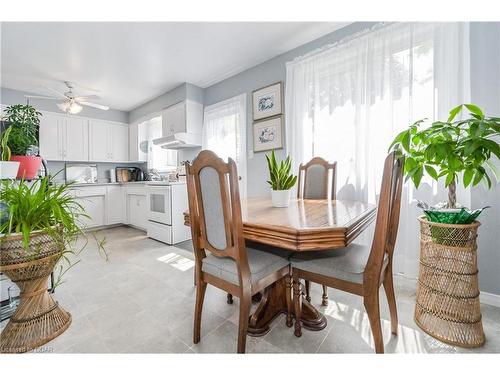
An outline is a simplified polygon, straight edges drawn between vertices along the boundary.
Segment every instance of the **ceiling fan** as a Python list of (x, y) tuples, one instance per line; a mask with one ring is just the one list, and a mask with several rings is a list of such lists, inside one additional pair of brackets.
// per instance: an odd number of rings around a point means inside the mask
[(76, 114), (82, 111), (83, 107), (81, 106), (86, 106), (95, 108), (103, 110), (108, 110), (109, 106), (102, 105), (90, 102), (88, 100), (100, 100), (99, 96), (93, 95), (76, 96), (73, 92), (74, 87), (75, 87), (74, 83), (67, 81), (63, 81), (69, 90), (65, 92), (61, 92), (50, 87), (44, 86), (47, 90), (52, 92), (58, 96), (49, 96), (29, 95), (25, 95), (26, 98), (40, 99), (59, 100), (64, 100), (60, 103), (57, 103), (57, 105), (61, 111), (72, 114)]

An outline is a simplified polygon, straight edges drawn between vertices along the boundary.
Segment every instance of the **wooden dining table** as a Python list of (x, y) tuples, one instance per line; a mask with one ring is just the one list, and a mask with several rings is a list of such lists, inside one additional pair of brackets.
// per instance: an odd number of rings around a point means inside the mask
[[(272, 206), (271, 199), (259, 197), (242, 199), (241, 203), (244, 238), (250, 243), (261, 245), (264, 250), (270, 246), (294, 252), (327, 250), (346, 247), (373, 222), (376, 214), (376, 205), (358, 201), (343, 200), (311, 199), (292, 199), (289, 206), (284, 208), (276, 208)], [(248, 334), (254, 336), (262, 336), (270, 330), (270, 323), (281, 314), (286, 312), (286, 295), (287, 291), (285, 279), (281, 279), (266, 289), (260, 297), (259, 305), (249, 319)], [(303, 328), (311, 330), (320, 330), (326, 327), (326, 318), (307, 300), (303, 298), (302, 318)], [(189, 212), (184, 212), (184, 220), (186, 225), (190, 224)]]

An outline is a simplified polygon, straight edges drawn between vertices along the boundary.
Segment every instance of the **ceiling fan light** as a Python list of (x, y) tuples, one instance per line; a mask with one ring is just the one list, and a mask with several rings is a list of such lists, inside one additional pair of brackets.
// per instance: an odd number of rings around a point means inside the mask
[(82, 111), (83, 107), (77, 103), (76, 102), (72, 102), (69, 106), (67, 111), (71, 114), (76, 114)]
[(68, 103), (70, 102), (64, 101), (66, 102), (58, 103), (57, 104), (58, 107), (61, 111), (66, 112), (67, 112), (70, 104)]

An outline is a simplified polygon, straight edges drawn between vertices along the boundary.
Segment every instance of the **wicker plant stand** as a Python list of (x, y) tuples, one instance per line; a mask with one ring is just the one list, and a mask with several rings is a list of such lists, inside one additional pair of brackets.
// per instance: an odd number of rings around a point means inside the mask
[(59, 306), (47, 291), (49, 276), (61, 255), (61, 248), (47, 235), (40, 232), (32, 233), (29, 251), (23, 248), (21, 235), (15, 235), (0, 239), (0, 271), (5, 273), (11, 280), (17, 284), (20, 290), (20, 302), (16, 310), (8, 323), (1, 333), (0, 338), (0, 353), (22, 353), (36, 348), (50, 341), (65, 331), (71, 323), (71, 315)]
[(431, 336), (448, 344), (469, 348), (480, 346), (484, 344), (485, 338), (481, 318), (479, 295), (476, 244), (477, 232), (480, 222), (465, 225), (436, 223), (427, 221), (426, 217), (420, 217), (420, 267), (415, 310), (415, 322), (424, 331)]

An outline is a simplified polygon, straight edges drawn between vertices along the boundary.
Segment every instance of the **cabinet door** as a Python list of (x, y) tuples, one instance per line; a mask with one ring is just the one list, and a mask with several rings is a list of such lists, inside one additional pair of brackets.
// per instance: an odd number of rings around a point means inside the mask
[(89, 161), (106, 161), (110, 160), (109, 139), (108, 141), (109, 136), (108, 123), (103, 121), (99, 121), (91, 120), (89, 123)]
[(110, 132), (107, 134), (110, 138), (110, 144), (111, 146), (110, 151), (111, 161), (117, 161), (121, 162), (128, 161), (129, 157), (128, 155), (129, 143), (128, 131), (128, 127), (124, 125), (114, 124), (110, 124), (108, 125)]
[(142, 123), (130, 125), (129, 130), (129, 161), (136, 162), (147, 162), (148, 152), (148, 122), (142, 122)]
[(165, 110), (162, 115), (162, 136), (169, 136), (176, 133), (186, 131), (185, 120), (185, 102), (181, 102), (170, 107)]
[(63, 149), (63, 136), (66, 118), (64, 116), (52, 115), (48, 113), (44, 113), (40, 120), (39, 140), (40, 148), (40, 155), (47, 160), (64, 160)]
[(147, 225), (147, 214), (146, 197), (147, 196), (143, 195), (127, 194), (128, 204), (128, 223), (139, 228), (146, 229)]
[(129, 127), (129, 161), (134, 162), (138, 162), (139, 160), (139, 133), (138, 135), (139, 124), (131, 124)]
[(114, 185), (115, 186), (107, 186), (106, 202), (107, 214), (107, 219), (106, 224), (110, 225), (111, 224), (124, 223), (126, 220), (126, 211), (125, 196), (125, 192), (123, 187)]
[(94, 196), (85, 196), (77, 198), (77, 200), (82, 206), (89, 218), (80, 218), (81, 221), (84, 228), (89, 228), (94, 227), (101, 226), (105, 225), (105, 195), (96, 195)]
[(88, 120), (79, 118), (74, 118), (68, 117), (64, 129), (64, 150), (63, 152), (65, 160), (74, 161), (89, 161), (89, 152), (88, 147), (89, 143), (88, 134), (89, 136), (88, 124)]

